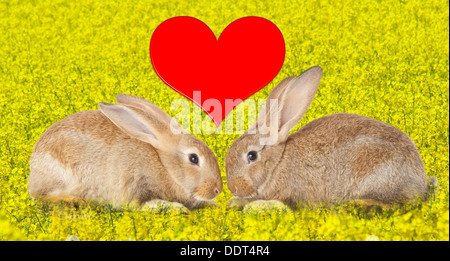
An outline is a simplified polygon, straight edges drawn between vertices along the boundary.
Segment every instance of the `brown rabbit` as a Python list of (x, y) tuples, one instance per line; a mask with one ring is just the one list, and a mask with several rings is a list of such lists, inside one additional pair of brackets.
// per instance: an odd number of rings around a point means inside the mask
[[(226, 166), (227, 186), (235, 196), (228, 203), (239, 207), (249, 201), (262, 200), (277, 200), (292, 206), (300, 202), (341, 202), (355, 200), (383, 205), (397, 202), (412, 201), (419, 197), (423, 199), (432, 186), (427, 184), (427, 179), (422, 160), (412, 140), (404, 133), (389, 124), (356, 114), (337, 113), (317, 119), (300, 128), (296, 133), (289, 135), (289, 131), (301, 120), (313, 100), (319, 85), (323, 70), (318, 65), (306, 71), (298, 77), (288, 77), (272, 90), (266, 103), (255, 124), (232, 144), (226, 155)], [(275, 138), (254, 131), (264, 127), (276, 132)], [(437, 187), (437, 179), (433, 177), (428, 181)], [(273, 106), (271, 100), (277, 101), (279, 106)]]
[(137, 203), (140, 207), (154, 200), (172, 201), (177, 206), (183, 205), (190, 209), (216, 203), (212, 200), (222, 191), (222, 182), (219, 167), (214, 153), (202, 141), (183, 130), (169, 115), (152, 103), (142, 98), (122, 94), (116, 96), (118, 104), (99, 103), (100, 110), (78, 112), (54, 124), (46, 130), (34, 146), (30, 161), (30, 174), (28, 187), (30, 196), (53, 201), (72, 199), (110, 203), (118, 206), (130, 203)]

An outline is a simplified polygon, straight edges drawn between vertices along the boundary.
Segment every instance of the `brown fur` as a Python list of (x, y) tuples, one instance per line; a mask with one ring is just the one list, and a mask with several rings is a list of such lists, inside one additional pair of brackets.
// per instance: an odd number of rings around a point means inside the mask
[(241, 177), (239, 177), (227, 183), (227, 185), (229, 189), (234, 195), (241, 196), (251, 195), (255, 193), (255, 192), (254, 188), (251, 185), (250, 186), (248, 181)]
[(355, 150), (354, 154), (355, 154), (356, 158), (350, 162), (351, 169), (355, 175), (355, 179), (361, 179), (370, 174), (372, 170), (381, 164), (389, 159), (393, 158), (393, 153), (390, 149), (390, 146), (382, 144), (374, 144), (370, 145), (363, 145)]
[[(284, 110), (289, 110), (289, 114), (295, 121), (285, 117), (280, 123), (279, 128), (280, 135), (276, 144), (266, 146), (259, 152), (257, 161), (250, 163), (245, 158), (251, 147), (257, 145), (263, 135), (245, 133), (235, 141), (229, 149), (226, 156), (227, 185), (236, 196), (251, 199), (278, 200), (292, 205), (302, 201), (315, 202), (327, 202), (357, 200), (390, 203), (415, 200), (419, 197), (423, 199), (430, 187), (427, 183), (427, 179), (421, 158), (411, 139), (398, 129), (386, 123), (355, 114), (337, 113), (317, 119), (307, 124), (290, 136), (283, 135), (295, 126), (305, 113), (304, 106), (310, 104), (319, 83), (321, 70), (314, 67), (297, 78), (285, 80), (273, 90), (269, 97), (279, 99), (278, 118), (282, 118)], [(285, 97), (296, 97), (291, 94), (299, 91), (306, 94), (296, 95), (307, 100), (289, 100)], [(265, 118), (259, 117), (257, 123), (251, 129), (268, 122), (269, 116)], [(295, 107), (300, 108), (295, 115)]]
[[(136, 202), (141, 205), (150, 200), (159, 199), (183, 203), (191, 209), (204, 201), (211, 201), (222, 189), (222, 182), (216, 156), (201, 140), (183, 132), (177, 135), (171, 133), (168, 121), (162, 110), (155, 114), (154, 109), (145, 112), (146, 105), (139, 108), (127, 105), (120, 105), (143, 119), (157, 136), (158, 148), (147, 142), (137, 138), (105, 116), (101, 111), (84, 111), (73, 114), (54, 124), (42, 135), (35, 145), (30, 161), (29, 193), (33, 197), (53, 198), (68, 196), (120, 205)], [(194, 166), (188, 162), (186, 153), (192, 151), (198, 154), (201, 160), (201, 166)], [(196, 195), (197, 188), (202, 192)]]

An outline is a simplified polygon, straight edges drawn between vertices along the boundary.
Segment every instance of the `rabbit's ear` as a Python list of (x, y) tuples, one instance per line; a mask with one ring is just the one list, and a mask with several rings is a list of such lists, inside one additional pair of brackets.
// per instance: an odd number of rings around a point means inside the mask
[(295, 127), (305, 114), (313, 100), (318, 88), (322, 75), (322, 68), (318, 66), (315, 66), (310, 68), (294, 79), (289, 82), (289, 84), (281, 95), (278, 102), (278, 117), (279, 123), (278, 128), (279, 132), (278, 137), (278, 141), (285, 141), (288, 137), (290, 130)]
[[(269, 126), (270, 124), (270, 111), (271, 109), (270, 104), (270, 100), (276, 99), (277, 100), (281, 97), (285, 90), (289, 85), (289, 83), (296, 77), (288, 77), (283, 80), (276, 86), (273, 88), (268, 97), (265, 105), (261, 110), (261, 111), (258, 116), (257, 121), (248, 129), (251, 134), (251, 131), (255, 132), (258, 127), (261, 126)], [(272, 110), (274, 109), (273, 107)]]
[(143, 98), (130, 95), (126, 94), (118, 94), (116, 97), (117, 102), (120, 104), (124, 104), (136, 107), (146, 111), (150, 111), (153, 114), (158, 115), (160, 119), (166, 122), (170, 121), (171, 117), (157, 106), (151, 102)]
[(117, 102), (120, 104), (124, 104), (136, 107), (141, 109), (157, 117), (170, 126), (171, 130), (175, 133), (182, 133), (187, 134), (188, 132), (183, 129), (176, 120), (172, 118), (164, 111), (156, 105), (149, 101), (143, 98), (130, 95), (126, 94), (118, 94), (116, 97)]
[(165, 136), (166, 130), (166, 124), (156, 117), (147, 117), (136, 109), (119, 104), (112, 104), (100, 102), (99, 105), (101, 112), (113, 122), (118, 127), (131, 136), (145, 142), (149, 143), (156, 148), (164, 148), (163, 143), (164, 145), (167, 139)]

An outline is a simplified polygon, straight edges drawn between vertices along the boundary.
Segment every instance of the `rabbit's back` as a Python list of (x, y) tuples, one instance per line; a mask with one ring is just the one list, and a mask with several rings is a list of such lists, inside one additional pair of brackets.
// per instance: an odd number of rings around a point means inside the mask
[(69, 142), (71, 137), (72, 138), (83, 146), (86, 144), (82, 144), (82, 139), (90, 139), (91, 142), (100, 142), (106, 144), (111, 144), (127, 137), (127, 135), (121, 131), (106, 117), (99, 110), (88, 110), (86, 111), (81, 111), (68, 116), (52, 125), (46, 130), (35, 144), (33, 152), (37, 153), (42, 152), (48, 152), (50, 148), (54, 148), (60, 146), (65, 146), (65, 142), (57, 142), (57, 140), (63, 140)]
[[(156, 151), (148, 144), (132, 138), (121, 130), (99, 111), (82, 111), (71, 115), (56, 123), (46, 130), (37, 142), (32, 153), (30, 161), (30, 168), (29, 191), (31, 196), (59, 196), (70, 195), (84, 198), (97, 199), (106, 199), (114, 201), (129, 200), (133, 193), (128, 188), (135, 178), (137, 170), (134, 166), (148, 166), (149, 158), (158, 158)], [(147, 155), (142, 155), (142, 150)], [(140, 181), (146, 183), (151, 181)]]
[(283, 161), (287, 166), (284, 171), (290, 169), (294, 174), (291, 178), (295, 180), (292, 184), (298, 184), (292, 193), (308, 200), (326, 201), (356, 199), (373, 199), (388, 202), (400, 200), (410, 200), (418, 194), (423, 196), (427, 189), (426, 175), (421, 158), (412, 140), (404, 133), (398, 129), (386, 123), (371, 118), (353, 114), (338, 113), (317, 119), (305, 125), (288, 138), (283, 156)]

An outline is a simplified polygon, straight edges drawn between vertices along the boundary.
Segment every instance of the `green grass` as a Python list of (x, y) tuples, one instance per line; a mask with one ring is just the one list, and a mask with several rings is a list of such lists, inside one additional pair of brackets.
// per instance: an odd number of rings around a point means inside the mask
[[(65, 240), (68, 235), (76, 235), (82, 240), (365, 240), (368, 235), (376, 235), (381, 240), (449, 240), (449, 115), (449, 52), (448, 1), (349, 1), (213, 1), (129, 1), (125, 3), (81, 0), (77, 1), (0, 1), (0, 240)], [(366, 217), (338, 207), (333, 209), (322, 207), (301, 209), (294, 212), (266, 212), (255, 214), (227, 209), (224, 204), (232, 196), (227, 187), (216, 199), (220, 208), (197, 210), (185, 216), (172, 213), (159, 214), (133, 211), (115, 212), (108, 208), (91, 207), (50, 211), (41, 211), (27, 193), (30, 154), (37, 139), (53, 123), (80, 110), (97, 109), (97, 102), (115, 102), (116, 93), (126, 93), (147, 98), (173, 116), (177, 113), (169, 111), (171, 100), (184, 98), (164, 84), (154, 72), (149, 55), (149, 44), (152, 33), (159, 24), (169, 18), (179, 15), (196, 17), (206, 23), (218, 37), (228, 24), (239, 18), (252, 15), (267, 18), (276, 24), (283, 34), (286, 44), (286, 60), (275, 80), (249, 99), (265, 99), (272, 88), (286, 76), (295, 76), (313, 65), (320, 65), (324, 72), (319, 90), (309, 111), (294, 131), (313, 119), (336, 112), (357, 113), (387, 122), (410, 135), (422, 156), (427, 174), (439, 178), (440, 189), (431, 201), (411, 210)], [(228, 148), (239, 134), (197, 134), (217, 155), (225, 185), (224, 157)]]

